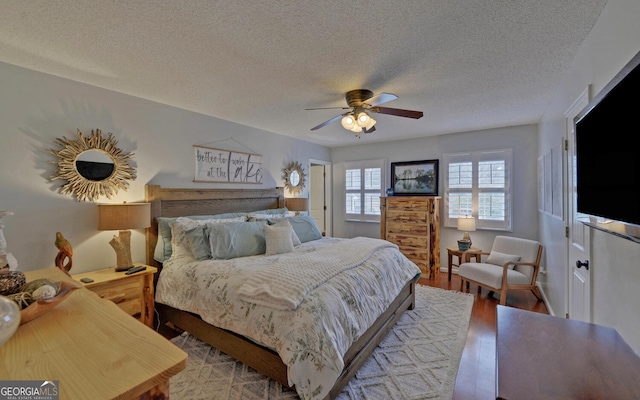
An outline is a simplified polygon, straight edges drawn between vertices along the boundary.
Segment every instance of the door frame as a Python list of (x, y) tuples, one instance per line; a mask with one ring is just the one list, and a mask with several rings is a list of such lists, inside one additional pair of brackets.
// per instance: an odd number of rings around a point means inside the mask
[[(564, 113), (565, 119), (565, 155), (563, 163), (565, 167), (564, 179), (565, 194), (564, 204), (566, 212), (566, 266), (565, 309), (567, 318), (575, 319), (575, 315), (571, 316), (572, 305), (572, 301), (575, 264), (575, 256), (576, 252), (583, 254), (580, 258), (590, 260), (590, 229), (575, 218), (577, 211), (575, 210), (573, 181), (575, 176), (574, 171), (575, 167), (573, 157), (573, 148), (575, 145), (575, 125), (574, 118), (589, 104), (591, 86), (589, 85), (576, 99), (573, 103)], [(588, 298), (585, 305), (584, 297), (582, 306), (586, 313), (586, 322), (591, 322), (592, 318), (590, 286), (591, 269), (586, 275), (588, 279), (585, 283)], [(574, 236), (576, 224), (582, 229), (584, 248), (580, 251), (574, 248), (572, 240)]]

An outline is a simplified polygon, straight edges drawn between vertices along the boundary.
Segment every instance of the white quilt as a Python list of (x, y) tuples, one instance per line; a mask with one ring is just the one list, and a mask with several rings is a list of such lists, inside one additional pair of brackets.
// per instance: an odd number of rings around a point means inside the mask
[(238, 291), (244, 283), (256, 276), (263, 274), (275, 265), (286, 264), (292, 265), (314, 251), (331, 252), (331, 248), (354, 239), (324, 238), (297, 246), (295, 252), (270, 256), (254, 256), (223, 260), (197, 261), (187, 257), (177, 258), (165, 264), (159, 278), (156, 290), (156, 301), (180, 309), (196, 313), (210, 324), (236, 332), (278, 352), (288, 369), (289, 384), (294, 385), (301, 399), (321, 399), (325, 397), (344, 368), (343, 356), (348, 348), (357, 340), (391, 303), (409, 279), (417, 279), (420, 273), (419, 269), (393, 246), (379, 246), (365, 262), (329, 277), (324, 284), (311, 288), (296, 309), (279, 310), (239, 299)]
[(304, 253), (298, 256), (284, 259), (254, 274), (239, 288), (238, 297), (242, 300), (280, 310), (293, 310), (297, 308), (309, 292), (340, 273), (356, 267), (369, 259), (373, 253), (384, 248), (398, 246), (384, 240), (358, 237), (351, 240), (338, 243), (332, 246), (312, 252)]

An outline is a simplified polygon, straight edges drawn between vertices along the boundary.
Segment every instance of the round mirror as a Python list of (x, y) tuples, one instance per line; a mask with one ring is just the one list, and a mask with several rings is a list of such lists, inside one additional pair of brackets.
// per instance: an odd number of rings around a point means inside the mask
[(285, 183), (285, 187), (291, 194), (295, 196), (299, 195), (302, 191), (305, 185), (306, 176), (302, 167), (300, 163), (296, 162), (291, 162), (287, 167), (283, 169), (283, 178)]
[(136, 170), (129, 163), (134, 153), (125, 153), (117, 147), (117, 141), (113, 138), (113, 134), (109, 132), (107, 138), (103, 138), (101, 130), (97, 129), (96, 132), (92, 131), (90, 136), (84, 137), (81, 131), (77, 131), (78, 139), (74, 140), (64, 137), (55, 139), (55, 143), (63, 148), (59, 150), (51, 149), (47, 150), (58, 157), (58, 170), (52, 175), (51, 180), (61, 179), (67, 181), (60, 189), (60, 193), (73, 195), (80, 201), (95, 201), (100, 195), (110, 198), (117, 193), (119, 189), (126, 190), (129, 186), (129, 181), (136, 179)]
[(98, 150), (89, 150), (82, 153), (76, 158), (75, 165), (76, 169), (81, 176), (92, 181), (102, 181), (110, 177), (113, 173), (115, 169), (115, 165), (113, 160), (109, 155), (102, 151)]

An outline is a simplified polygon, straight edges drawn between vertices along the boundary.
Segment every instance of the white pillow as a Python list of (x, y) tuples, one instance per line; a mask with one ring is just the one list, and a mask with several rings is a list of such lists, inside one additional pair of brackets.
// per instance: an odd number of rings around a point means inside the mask
[(301, 242), (298, 236), (294, 230), (290, 222), (286, 219), (281, 219), (283, 220), (279, 220), (276, 222), (271, 224), (272, 226), (281, 227), (283, 227), (282, 226), (291, 228), (291, 239), (293, 243), (294, 246), (297, 246), (301, 244)]
[(295, 250), (291, 237), (292, 227), (290, 226), (284, 226), (266, 225), (264, 229), (266, 245), (266, 250), (265, 255), (271, 255), (294, 252)]
[[(495, 251), (492, 250), (486, 260), (486, 263), (497, 265), (503, 267), (505, 263), (510, 262), (514, 262), (519, 261), (522, 257), (515, 255), (507, 254)], [(508, 268), (513, 269), (515, 265), (509, 265)]]
[(211, 223), (239, 222), (246, 221), (244, 216), (239, 217), (219, 219), (200, 219), (196, 220), (185, 217), (179, 217), (174, 221), (169, 223), (171, 230), (171, 243), (172, 251), (171, 260), (187, 256), (191, 258), (194, 258), (189, 246), (185, 232), (196, 227)]

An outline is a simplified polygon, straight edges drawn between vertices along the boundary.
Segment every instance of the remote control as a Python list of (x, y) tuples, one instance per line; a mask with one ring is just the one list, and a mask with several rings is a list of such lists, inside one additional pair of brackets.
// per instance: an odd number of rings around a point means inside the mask
[(129, 269), (125, 272), (125, 275), (130, 275), (147, 269), (146, 268), (145, 266), (136, 266), (138, 267), (133, 267)]

